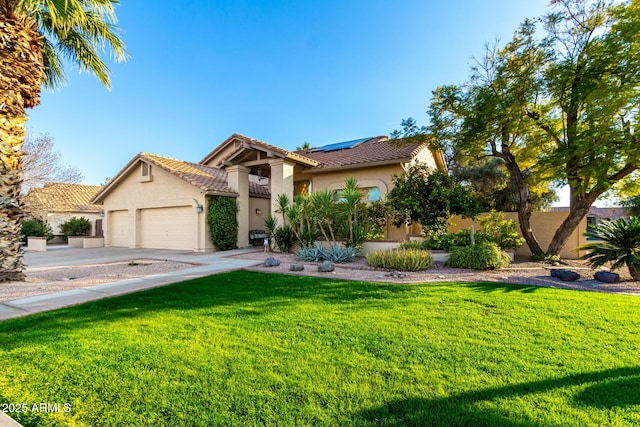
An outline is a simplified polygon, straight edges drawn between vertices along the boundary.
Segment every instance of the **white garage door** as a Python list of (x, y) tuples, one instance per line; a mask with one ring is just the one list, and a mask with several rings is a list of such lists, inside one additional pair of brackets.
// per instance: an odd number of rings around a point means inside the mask
[(130, 238), (129, 227), (129, 216), (128, 211), (124, 210), (125, 211), (111, 211), (108, 219), (109, 223), (107, 224), (108, 230), (107, 230), (110, 236), (112, 246), (121, 247), (129, 247)]
[(197, 224), (194, 207), (189, 206), (180, 207), (149, 209), (144, 209), (140, 211), (140, 245), (144, 248), (189, 250), (193, 250), (195, 241)]

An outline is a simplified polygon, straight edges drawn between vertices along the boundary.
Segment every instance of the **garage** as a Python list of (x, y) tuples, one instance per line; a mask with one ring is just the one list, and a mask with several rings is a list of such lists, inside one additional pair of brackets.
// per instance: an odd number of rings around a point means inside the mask
[(108, 219), (108, 229), (112, 246), (121, 247), (130, 247), (129, 215), (127, 210), (121, 210), (119, 211), (110, 211)]
[(143, 209), (140, 212), (139, 222), (140, 230), (140, 246), (144, 248), (163, 249), (194, 250), (195, 244), (197, 220), (193, 206), (183, 206), (181, 207), (171, 207), (165, 208)]

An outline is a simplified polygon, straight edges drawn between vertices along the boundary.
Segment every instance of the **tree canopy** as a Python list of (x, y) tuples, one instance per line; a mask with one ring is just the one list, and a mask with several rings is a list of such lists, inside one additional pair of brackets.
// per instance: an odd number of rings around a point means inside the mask
[(488, 46), (484, 55), (472, 69), (469, 80), (462, 85), (442, 86), (434, 91), (429, 110), (430, 126), (419, 128), (413, 123), (413, 133), (443, 150), (454, 163), (467, 164), (497, 157), (503, 163), (518, 191), (518, 209), (521, 231), (533, 253), (543, 253), (528, 222), (538, 198), (551, 189), (550, 185), (568, 185), (571, 193), (570, 213), (556, 232), (547, 252), (557, 255), (594, 202), (606, 192), (618, 189), (632, 190), (640, 162), (640, 147), (636, 136), (640, 98), (640, 0), (612, 4), (602, 1), (576, 0), (553, 0), (551, 11), (540, 20), (525, 20), (509, 42), (502, 46)]

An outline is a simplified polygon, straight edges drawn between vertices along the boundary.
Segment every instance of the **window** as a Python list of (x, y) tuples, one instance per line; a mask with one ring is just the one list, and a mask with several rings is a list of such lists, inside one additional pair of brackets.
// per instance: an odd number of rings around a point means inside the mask
[(142, 164), (142, 171), (141, 175), (144, 177), (146, 177), (150, 175), (150, 165), (144, 162)]
[(377, 201), (381, 199), (381, 192), (379, 188), (377, 187), (367, 187), (362, 189), (363, 193), (363, 202), (367, 203)]
[(311, 190), (311, 182), (307, 180), (308, 181), (299, 181), (294, 183), (294, 196), (301, 195), (309, 195), (309, 194)]

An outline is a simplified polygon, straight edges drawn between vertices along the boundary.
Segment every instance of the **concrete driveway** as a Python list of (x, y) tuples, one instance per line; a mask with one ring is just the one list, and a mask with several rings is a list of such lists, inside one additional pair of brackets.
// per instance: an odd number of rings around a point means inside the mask
[[(254, 251), (257, 249), (242, 249), (204, 254), (184, 251), (145, 249), (111, 248), (78, 249), (65, 246), (52, 246), (45, 252), (27, 252), (25, 256), (26, 272), (54, 268), (93, 265), (136, 259), (153, 259), (177, 261), (198, 264), (191, 268), (98, 285), (79, 288), (0, 302), (0, 320), (7, 319), (79, 304), (112, 296), (125, 294), (167, 285), (226, 271), (239, 269), (261, 263), (257, 260), (228, 258), (232, 255)], [(0, 417), (0, 427), (2, 427), (2, 421)]]
[[(248, 261), (226, 258), (232, 255), (254, 251), (257, 249), (241, 249), (209, 253), (199, 253), (188, 251), (180, 251), (172, 250), (108, 247), (87, 249), (77, 248), (70, 248), (65, 245), (53, 245), (48, 247), (46, 252), (25, 252), (24, 262), (26, 267), (26, 271), (59, 267), (91, 265), (138, 259), (150, 259), (167, 260), (208, 265), (214, 265), (222, 263), (238, 264), (239, 268), (246, 266)], [(255, 260), (248, 263), (255, 264)]]

